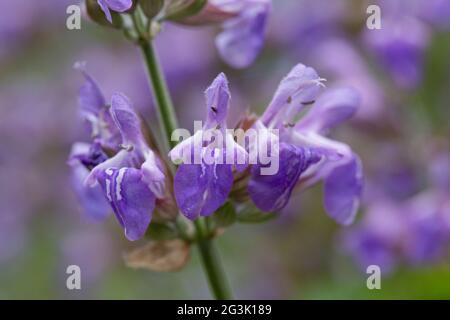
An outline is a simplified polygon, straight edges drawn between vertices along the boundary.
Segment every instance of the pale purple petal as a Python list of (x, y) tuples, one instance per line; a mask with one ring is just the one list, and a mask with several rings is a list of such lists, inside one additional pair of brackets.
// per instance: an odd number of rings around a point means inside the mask
[(155, 197), (146, 184), (142, 180), (142, 175), (140, 170), (132, 168), (109, 168), (98, 175), (98, 179), (105, 195), (107, 199), (114, 211), (119, 222), (124, 229), (126, 238), (132, 241), (140, 239), (145, 233), (150, 222), (155, 205)]
[(226, 120), (231, 98), (230, 92), (228, 86), (228, 81), (224, 73), (220, 73), (215, 79), (205, 92), (205, 97), (207, 109), (207, 118), (206, 122), (205, 129), (209, 129), (214, 128), (218, 125), (225, 126), (226, 124)]
[(289, 200), (292, 192), (301, 174), (312, 164), (320, 160), (313, 150), (306, 148), (300, 148), (293, 145), (283, 143), (280, 144), (279, 165), (279, 171), (273, 175), (262, 175), (260, 171), (261, 167), (270, 165), (253, 165), (251, 172), (251, 178), (248, 185), (248, 191), (252, 200), (259, 209), (266, 212), (271, 212), (278, 211), (285, 207)]
[(107, 19), (111, 24), (112, 22), (112, 18), (111, 14), (110, 9), (117, 12), (124, 12), (130, 9), (133, 5), (132, 0), (97, 0), (97, 1), (103, 12), (104, 12)]
[(384, 20), (382, 29), (378, 30), (368, 30), (365, 34), (365, 39), (369, 47), (379, 61), (389, 73), (396, 84), (404, 88), (409, 89), (413, 88), (420, 84), (423, 74), (425, 50), (430, 40), (430, 33), (427, 26), (417, 19), (410, 17), (400, 17), (396, 16)]
[(154, 193), (157, 198), (164, 198), (165, 194), (165, 174), (164, 176), (162, 165), (159, 160), (154, 153), (154, 152), (149, 149), (144, 153), (145, 160), (141, 166), (142, 177), (143, 181), (147, 184), (151, 191)]
[(106, 200), (102, 191), (101, 187), (98, 185), (91, 188), (91, 187), (86, 186), (84, 182), (89, 173), (88, 169), (80, 163), (71, 165), (72, 171), (71, 180), (75, 193), (83, 211), (88, 217), (94, 220), (99, 221), (103, 220), (111, 214), (111, 209)]
[(354, 115), (360, 103), (360, 96), (354, 89), (348, 88), (342, 88), (327, 91), (318, 98), (315, 104), (309, 112), (297, 123), (296, 127), (300, 130), (308, 130), (322, 133), (326, 133), (328, 130), (333, 128), (342, 122), (348, 119)]
[(183, 214), (192, 221), (200, 216), (208, 216), (214, 213), (219, 207), (225, 203), (233, 183), (232, 166), (224, 164), (213, 164), (209, 165), (203, 164), (182, 164), (177, 171), (174, 180), (174, 191), (177, 204)]
[(334, 168), (329, 175), (325, 178), (324, 187), (324, 202), (325, 208), (328, 214), (339, 223), (343, 225), (348, 225), (353, 222), (359, 206), (359, 201), (362, 191), (362, 180), (363, 178), (361, 161), (357, 155), (353, 155), (353, 157), (347, 162)]
[(111, 9), (118, 12), (124, 12), (128, 10), (132, 7), (133, 3), (132, 0), (104, 0), (110, 9)]
[(81, 62), (77, 62), (74, 66), (75, 69), (80, 70), (85, 78), (85, 82), (82, 86), (79, 91), (79, 104), (81, 108), (82, 114), (87, 113), (92, 114), (97, 116), (106, 105), (105, 99), (98, 85), (91, 75), (86, 72), (85, 63)]
[(111, 99), (111, 114), (113, 118), (115, 123), (119, 130), (122, 136), (122, 143), (126, 144), (130, 143), (138, 146), (142, 143), (143, 139), (141, 129), (141, 123), (139, 118), (135, 112), (133, 108), (130, 100), (123, 94), (119, 93), (114, 93)]
[(290, 117), (295, 116), (305, 105), (315, 101), (319, 92), (319, 90), (323, 85), (321, 81), (324, 81), (318, 75), (315, 70), (302, 64), (297, 64), (281, 82), (272, 100), (260, 120), (267, 126), (272, 122), (278, 125), (285, 121), (291, 121)]
[(76, 165), (80, 163), (88, 169), (92, 169), (101, 163), (107, 160), (107, 156), (102, 150), (99, 142), (95, 142), (91, 144), (85, 143), (75, 143), (72, 148), (68, 161), (70, 165)]
[(266, 1), (248, 3), (238, 17), (226, 22), (223, 26), (225, 30), (216, 37), (216, 44), (223, 60), (233, 67), (238, 68), (243, 68), (247, 67), (253, 63), (262, 49), (264, 44), (264, 40), (269, 11), (270, 11), (270, 3)]
[(112, 22), (112, 18), (110, 10), (108, 6), (107, 0), (97, 0), (98, 3), (100, 7), (104, 13), (107, 19), (111, 24)]

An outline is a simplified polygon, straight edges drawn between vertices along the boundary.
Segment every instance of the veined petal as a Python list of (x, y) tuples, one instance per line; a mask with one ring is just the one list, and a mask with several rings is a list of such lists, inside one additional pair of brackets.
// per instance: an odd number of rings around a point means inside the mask
[(325, 208), (328, 214), (339, 223), (344, 225), (348, 225), (352, 223), (357, 212), (362, 191), (363, 178), (361, 161), (357, 155), (353, 154), (353, 156), (345, 163), (334, 168), (329, 175), (325, 178), (324, 185), (324, 202)]
[(114, 211), (119, 222), (124, 229), (126, 238), (132, 241), (137, 240), (144, 235), (150, 222), (155, 205), (155, 197), (146, 184), (142, 179), (142, 175), (140, 170), (132, 168), (108, 168), (100, 173), (98, 177), (100, 184), (107, 199)]
[(79, 92), (79, 103), (82, 117), (89, 123), (92, 137), (98, 139), (99, 139), (101, 145), (114, 150), (116, 149), (120, 138), (117, 129), (106, 105), (106, 102), (103, 95), (96, 82), (89, 74), (86, 70), (86, 66), (84, 62), (76, 62), (74, 68), (82, 72), (86, 80)]
[(188, 218), (193, 220), (201, 216), (208, 216), (215, 212), (219, 207), (225, 203), (233, 183), (232, 166), (225, 164), (212, 164), (208, 165), (204, 164), (182, 164), (177, 171), (174, 180), (174, 191), (177, 204), (183, 214)]
[(98, 85), (91, 75), (86, 71), (86, 64), (83, 62), (78, 62), (74, 64), (74, 68), (81, 71), (86, 81), (82, 86), (79, 91), (79, 103), (81, 110), (83, 114), (91, 114), (97, 117), (106, 104), (105, 99)]
[(244, 68), (253, 63), (263, 47), (265, 34), (269, 11), (271, 6), (269, 1), (257, 1), (253, 2), (249, 2), (243, 9), (239, 16), (223, 24), (224, 31), (217, 36), (216, 41), (216, 45), (223, 60), (233, 67), (238, 68)]
[(295, 127), (296, 129), (304, 131), (313, 131), (323, 133), (334, 127), (344, 121), (353, 116), (357, 109), (360, 103), (360, 97), (356, 90), (349, 88), (341, 88), (327, 91), (318, 98), (315, 104), (309, 112), (299, 121)]
[(95, 142), (91, 144), (86, 143), (82, 143), (78, 142), (80, 143), (75, 143), (72, 147), (68, 162), (72, 165), (80, 163), (87, 168), (90, 169), (107, 160), (107, 156), (102, 150), (99, 142)]
[(139, 147), (143, 141), (143, 138), (141, 128), (141, 123), (139, 118), (135, 112), (133, 108), (130, 100), (124, 94), (118, 93), (112, 94), (111, 103), (111, 114), (121, 134), (123, 144), (130, 144)]
[(130, 152), (125, 150), (121, 150), (113, 157), (101, 163), (94, 167), (86, 178), (85, 183), (88, 186), (92, 187), (96, 185), (102, 172), (110, 168), (119, 168), (126, 167), (130, 166), (129, 161), (130, 156)]
[(207, 109), (207, 117), (205, 127), (206, 130), (218, 127), (218, 125), (224, 127), (226, 126), (226, 120), (231, 98), (230, 92), (228, 86), (228, 81), (224, 73), (220, 73), (215, 79), (205, 92), (205, 96)]
[(251, 173), (251, 178), (248, 185), (248, 189), (251, 199), (260, 210), (267, 212), (273, 212), (278, 211), (285, 207), (289, 200), (292, 192), (301, 174), (312, 164), (318, 161), (319, 158), (312, 149), (297, 147), (291, 144), (281, 143), (279, 157), (279, 169), (277, 173), (273, 175), (262, 175), (260, 172), (262, 165), (253, 165)]
[(285, 122), (292, 121), (296, 114), (306, 105), (314, 102), (319, 93), (319, 89), (323, 86), (324, 79), (320, 78), (314, 69), (301, 64), (297, 64), (281, 82), (271, 102), (261, 118), (261, 121), (269, 128), (281, 126)]

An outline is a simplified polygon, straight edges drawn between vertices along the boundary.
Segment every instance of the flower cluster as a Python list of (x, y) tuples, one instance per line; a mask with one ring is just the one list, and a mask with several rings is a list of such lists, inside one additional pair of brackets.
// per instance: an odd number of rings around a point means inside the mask
[[(75, 143), (70, 156), (69, 162), (74, 170), (75, 180), (79, 182), (83, 180), (85, 187), (78, 188), (81, 199), (88, 199), (88, 213), (95, 218), (105, 216), (104, 206), (101, 196), (108, 202), (125, 232), (126, 237), (130, 240), (136, 240), (143, 236), (150, 222), (157, 200), (165, 198), (165, 169), (159, 157), (148, 145), (141, 127), (141, 121), (133, 109), (131, 103), (127, 97), (120, 93), (113, 94), (109, 106), (106, 102), (99, 88), (93, 79), (86, 71), (82, 69), (86, 81), (81, 89), (79, 98), (82, 116), (89, 124), (91, 129), (92, 143)], [(84, 68), (78, 64), (78, 68)]]
[[(264, 133), (257, 141), (251, 140), (245, 145), (238, 144), (227, 130), (226, 118), (231, 101), (227, 78), (222, 72), (205, 92), (207, 116), (203, 129), (174, 147), (169, 154), (172, 161), (179, 164), (173, 183), (173, 196), (180, 211), (190, 220), (203, 216), (210, 216), (229, 200), (236, 175), (248, 182), (246, 192), (258, 209), (264, 212), (277, 212), (285, 207), (294, 189), (303, 189), (323, 180), (325, 185), (325, 208), (330, 216), (340, 223), (346, 225), (352, 222), (357, 211), (362, 185), (362, 172), (360, 160), (347, 145), (327, 138), (329, 130), (351, 116), (358, 106), (359, 98), (356, 92), (348, 88), (337, 89), (320, 94), (323, 82), (314, 69), (299, 64), (282, 80), (270, 104), (262, 116), (253, 122), (252, 127), (262, 129)], [(84, 178), (88, 186), (96, 188), (95, 195), (102, 192), (114, 211), (129, 240), (136, 240), (144, 234), (149, 224), (156, 200), (165, 198), (165, 167), (158, 156), (147, 144), (141, 129), (141, 124), (129, 101), (123, 94), (117, 93), (112, 96), (111, 105), (107, 106), (101, 92), (90, 76), (84, 71), (86, 81), (80, 93), (80, 102), (84, 117), (91, 125), (93, 141), (92, 145), (76, 144), (73, 149), (70, 162), (80, 177)], [(263, 170), (269, 164), (259, 162), (250, 164), (249, 155), (256, 144), (267, 144), (271, 134), (269, 128), (278, 130), (277, 143), (267, 150), (280, 161), (277, 170), (268, 174)], [(215, 138), (205, 142), (198, 137), (208, 130), (216, 130), (225, 136), (224, 145), (219, 145)], [(200, 154), (202, 163), (181, 163), (189, 157)], [(296, 122), (297, 114), (309, 107), (309, 111)], [(93, 191), (85, 191), (83, 198), (94, 197)], [(93, 216), (100, 215), (91, 208)], [(223, 161), (228, 156), (232, 161)]]

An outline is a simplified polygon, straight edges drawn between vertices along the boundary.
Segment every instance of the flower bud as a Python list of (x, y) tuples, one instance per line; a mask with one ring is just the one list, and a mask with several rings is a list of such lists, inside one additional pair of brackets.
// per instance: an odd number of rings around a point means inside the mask
[(97, 0), (86, 0), (85, 5), (86, 3), (86, 10), (87, 14), (91, 20), (103, 26), (117, 28), (121, 28), (122, 24), (122, 20), (120, 16), (117, 12), (111, 11), (112, 21), (112, 23), (109, 22), (105, 16), (105, 15), (98, 3)]
[(205, 0), (173, 0), (169, 2), (166, 10), (164, 18), (167, 20), (179, 21), (188, 17), (193, 16), (199, 13), (209, 1)]
[(150, 19), (154, 17), (161, 11), (164, 6), (164, 0), (139, 0), (139, 4), (142, 10), (146, 16)]

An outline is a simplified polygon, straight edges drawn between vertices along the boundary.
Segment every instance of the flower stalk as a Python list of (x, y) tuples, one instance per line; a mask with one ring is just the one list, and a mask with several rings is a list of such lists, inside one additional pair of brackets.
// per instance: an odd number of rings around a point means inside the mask
[[(138, 44), (142, 52), (148, 73), (150, 85), (154, 96), (157, 114), (166, 151), (175, 146), (176, 142), (170, 141), (171, 133), (178, 127), (176, 115), (165, 78), (162, 72), (156, 52), (151, 42), (144, 38), (140, 38)], [(212, 238), (208, 236), (204, 223), (203, 218), (195, 220), (196, 238), (203, 267), (207, 276), (210, 288), (213, 294), (216, 299), (231, 299), (232, 295), (226, 277), (226, 275), (220, 261), (218, 253)], [(174, 170), (173, 165), (170, 169)]]

